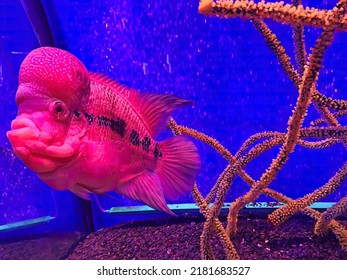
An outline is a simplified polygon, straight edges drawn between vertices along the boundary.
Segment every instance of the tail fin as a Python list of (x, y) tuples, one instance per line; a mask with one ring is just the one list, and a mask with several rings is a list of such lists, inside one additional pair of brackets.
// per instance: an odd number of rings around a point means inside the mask
[(155, 172), (159, 177), (165, 198), (169, 200), (174, 200), (181, 196), (185, 195), (191, 191), (201, 166), (200, 157), (197, 148), (191, 140), (184, 136), (180, 135), (167, 139), (160, 143), (160, 148), (161, 148), (163, 157), (159, 159)]

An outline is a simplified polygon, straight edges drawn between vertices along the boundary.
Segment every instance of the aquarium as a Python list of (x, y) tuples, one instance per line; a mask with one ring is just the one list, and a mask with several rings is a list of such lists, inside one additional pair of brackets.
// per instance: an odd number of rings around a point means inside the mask
[(0, 168), (0, 259), (173, 259), (347, 259), (347, 201), (346, 128), (347, 102), (344, 98), (347, 70), (346, 60), (347, 26), (344, 1), (216, 1), (210, 0), (182, 1), (147, 0), (103, 1), (17, 1), (3, 0), (0, 4)]

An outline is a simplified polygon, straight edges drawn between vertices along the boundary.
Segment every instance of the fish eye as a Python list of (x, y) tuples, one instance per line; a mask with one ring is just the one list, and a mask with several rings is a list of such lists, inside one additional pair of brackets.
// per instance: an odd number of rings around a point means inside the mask
[(63, 112), (63, 108), (61, 104), (56, 104), (55, 110), (58, 114), (59, 113)]
[(59, 120), (62, 120), (66, 118), (69, 114), (68, 110), (65, 104), (61, 101), (53, 101), (50, 106), (50, 110), (54, 116), (55, 115)]

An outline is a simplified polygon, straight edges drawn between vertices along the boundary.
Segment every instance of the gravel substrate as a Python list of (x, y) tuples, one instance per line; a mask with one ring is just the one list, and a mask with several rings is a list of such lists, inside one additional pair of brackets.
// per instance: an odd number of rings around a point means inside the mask
[[(172, 217), (162, 219), (130, 222), (102, 229), (87, 236), (75, 249), (68, 259), (168, 259), (176, 260), (200, 259), (200, 237), (204, 220), (202, 217), (184, 215), (176, 218)], [(332, 233), (325, 237), (318, 237), (313, 234), (314, 221), (306, 216), (297, 216), (293, 217), (280, 227), (276, 228), (268, 223), (266, 214), (242, 214), (239, 219), (237, 235), (233, 238), (233, 242), (238, 251), (241, 259), (314, 259), (347, 260), (347, 252), (343, 251), (335, 237)], [(212, 242), (216, 259), (225, 259), (225, 255), (218, 238), (214, 236)], [(339, 221), (347, 228), (347, 219)]]
[(70, 233), (51, 233), (36, 235), (27, 236), (18, 241), (12, 240), (12, 241), (1, 239), (0, 242), (0, 260), (46, 260), (65, 259), (71, 252), (71, 248), (76, 246), (77, 242), (81, 239), (81, 234), (77, 232), (72, 232)]

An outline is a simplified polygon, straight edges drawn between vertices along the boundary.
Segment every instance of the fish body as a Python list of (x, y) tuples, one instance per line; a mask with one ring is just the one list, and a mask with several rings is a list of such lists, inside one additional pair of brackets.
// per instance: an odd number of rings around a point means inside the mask
[(198, 152), (193, 142), (184, 136), (176, 136), (159, 142), (154, 139), (165, 127), (167, 120), (176, 108), (192, 103), (171, 94), (140, 93), (99, 74), (89, 73), (82, 63), (72, 54), (57, 48), (44, 47), (32, 51), (25, 59), (20, 68), (18, 89), (16, 95), (18, 114), (11, 124), (11, 129), (7, 134), (16, 154), (48, 185), (59, 190), (69, 189), (84, 199), (89, 199), (90, 193), (103, 194), (113, 191), (144, 203), (156, 209), (173, 214), (166, 204), (166, 200), (172, 201), (190, 192), (200, 168), (200, 160)]

